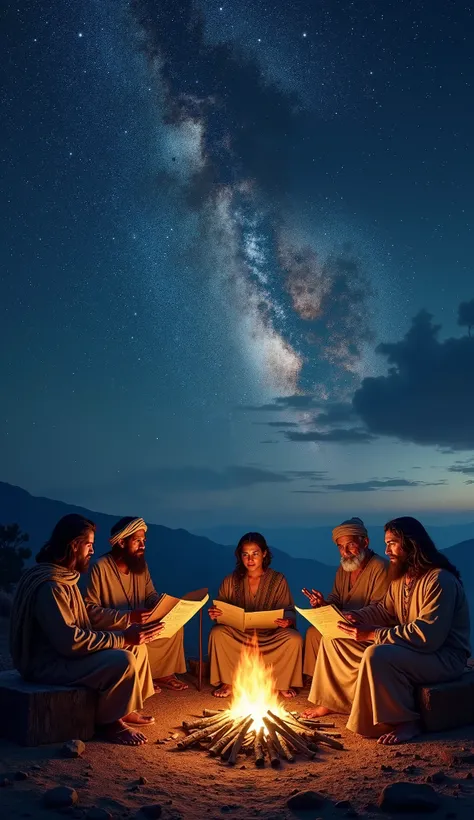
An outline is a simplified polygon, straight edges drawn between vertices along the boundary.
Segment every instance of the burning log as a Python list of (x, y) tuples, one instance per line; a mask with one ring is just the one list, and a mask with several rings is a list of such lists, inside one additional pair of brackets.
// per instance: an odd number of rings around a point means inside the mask
[(268, 714), (275, 725), (275, 730), (279, 732), (285, 740), (286, 740), (297, 750), (304, 754), (311, 759), (314, 759), (315, 751), (309, 748), (307, 743), (284, 721), (279, 717), (269, 710), (268, 709)]
[(280, 758), (272, 737), (269, 735), (265, 738), (265, 742), (267, 749), (272, 769), (273, 768), (278, 768), (280, 765)]
[(230, 717), (229, 720), (215, 728), (213, 732), (209, 734), (206, 740), (214, 743), (222, 738), (233, 725), (235, 721)]
[(231, 749), (228, 759), (228, 765), (235, 765), (237, 758), (239, 752), (243, 741), (253, 721), (253, 717), (249, 716), (243, 725), (238, 734)]
[(263, 743), (263, 727), (256, 733), (254, 743), (255, 765), (258, 768), (263, 768), (265, 764), (264, 756)]
[(278, 739), (284, 755), (285, 759), (289, 762), (294, 762), (295, 758), (285, 740), (280, 733), (277, 733), (277, 739)]
[(231, 725), (227, 731), (214, 745), (210, 747), (209, 752), (212, 757), (215, 757), (220, 754), (227, 744), (230, 738), (235, 736), (241, 727), (244, 722), (245, 722), (246, 718), (244, 718), (239, 721), (232, 721)]
[(281, 744), (274, 725), (269, 718), (263, 717), (262, 719), (272, 744), (274, 747), (279, 757), (283, 759), (286, 757), (284, 750)]
[(203, 709), (203, 716), (206, 717), (216, 716), (222, 714), (224, 710), (222, 709), (217, 710), (213, 709), (205, 709), (207, 708)]
[(199, 729), (205, 728), (219, 723), (226, 719), (226, 713), (221, 713), (214, 716), (210, 716), (193, 721), (182, 721), (182, 727), (187, 731), (193, 731)]

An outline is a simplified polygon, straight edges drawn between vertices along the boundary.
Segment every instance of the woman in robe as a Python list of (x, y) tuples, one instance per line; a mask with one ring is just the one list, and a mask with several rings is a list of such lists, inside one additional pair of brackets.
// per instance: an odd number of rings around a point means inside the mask
[[(224, 579), (219, 589), (218, 600), (243, 608), (246, 612), (284, 609), (284, 617), (276, 620), (274, 629), (256, 630), (260, 652), (266, 665), (272, 665), (276, 687), (285, 699), (296, 696), (295, 687), (302, 687), (302, 638), (295, 628), (296, 621), (293, 600), (287, 581), (283, 575), (270, 568), (272, 556), (265, 539), (260, 533), (248, 533), (241, 537), (235, 552), (237, 568)], [(242, 647), (249, 644), (253, 631), (244, 632), (224, 624), (217, 624), (212, 628), (209, 639), (210, 683), (218, 688), (213, 691), (214, 696), (224, 698), (231, 696), (233, 675), (237, 667)], [(215, 621), (223, 614), (217, 605), (209, 609), (210, 618)]]

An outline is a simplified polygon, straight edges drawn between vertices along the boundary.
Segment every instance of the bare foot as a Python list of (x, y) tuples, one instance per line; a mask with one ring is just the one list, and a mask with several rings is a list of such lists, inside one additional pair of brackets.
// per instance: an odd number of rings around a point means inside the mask
[(333, 711), (324, 706), (320, 706), (314, 708), (308, 709), (301, 713), (301, 717), (309, 719), (316, 719), (334, 713)]
[(153, 683), (154, 689), (154, 694), (160, 694), (162, 690), (158, 684), (154, 681)]
[(221, 686), (215, 689), (212, 693), (214, 697), (221, 698), (227, 698), (231, 696), (232, 692), (232, 687), (226, 684), (222, 684)]
[(296, 693), (294, 689), (291, 688), (287, 690), (280, 690), (280, 694), (283, 698), (287, 699), (291, 699), (295, 697), (296, 697)]
[(417, 736), (421, 733), (421, 728), (419, 722), (415, 721), (396, 724), (393, 727), (391, 731), (382, 735), (378, 738), (378, 743), (384, 745), (397, 745), (408, 741)]
[(178, 679), (175, 675), (171, 675), (163, 678), (157, 679), (157, 684), (161, 684), (162, 687), (176, 691), (182, 691), (188, 689), (188, 685), (182, 681)]
[(131, 746), (139, 746), (148, 742), (147, 737), (141, 732), (129, 729), (121, 719), (112, 723), (101, 725), (98, 729), (98, 734), (106, 741), (120, 745)]
[(155, 718), (152, 716), (147, 716), (141, 715), (137, 712), (132, 712), (122, 718), (123, 722), (134, 725), (147, 725), (155, 723)]

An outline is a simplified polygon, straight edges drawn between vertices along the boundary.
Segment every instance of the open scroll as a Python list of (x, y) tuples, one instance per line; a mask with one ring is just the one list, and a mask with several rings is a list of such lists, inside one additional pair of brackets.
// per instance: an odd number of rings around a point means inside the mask
[(221, 610), (223, 614), (216, 619), (218, 623), (233, 627), (241, 631), (245, 631), (253, 629), (276, 629), (275, 620), (284, 618), (284, 609), (252, 612), (247, 612), (242, 608), (214, 599), (213, 604)]
[(302, 609), (295, 606), (296, 611), (309, 621), (324, 637), (329, 639), (346, 638), (350, 639), (348, 635), (341, 630), (338, 626), (338, 622), (342, 621), (351, 625), (342, 612), (335, 605), (328, 605), (316, 608)]
[(160, 621), (165, 624), (164, 628), (157, 637), (157, 639), (163, 639), (173, 637), (179, 629), (185, 625), (206, 603), (209, 599), (207, 587), (186, 594), (181, 598), (174, 597), (164, 593), (153, 609), (147, 622)]

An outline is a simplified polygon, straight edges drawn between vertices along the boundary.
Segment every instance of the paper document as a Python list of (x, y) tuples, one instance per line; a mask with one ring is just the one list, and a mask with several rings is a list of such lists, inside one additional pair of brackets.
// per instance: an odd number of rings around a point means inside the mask
[(220, 601), (214, 599), (213, 604), (223, 612), (222, 616), (218, 617), (217, 622), (226, 625), (233, 627), (241, 631), (245, 631), (253, 629), (276, 629), (275, 620), (284, 618), (284, 609), (265, 611), (251, 612), (247, 612), (242, 608)]
[(179, 629), (185, 625), (206, 603), (209, 599), (208, 590), (204, 588), (186, 594), (183, 598), (177, 598), (166, 594), (162, 595), (151, 613), (147, 624), (156, 621), (160, 621), (165, 624), (164, 628), (157, 637), (157, 639), (163, 639), (173, 637)]
[(346, 638), (350, 639), (338, 626), (338, 621), (343, 621), (350, 624), (339, 609), (333, 605), (328, 605), (316, 608), (302, 609), (295, 606), (296, 611), (308, 620), (324, 637), (329, 639), (342, 638)]

